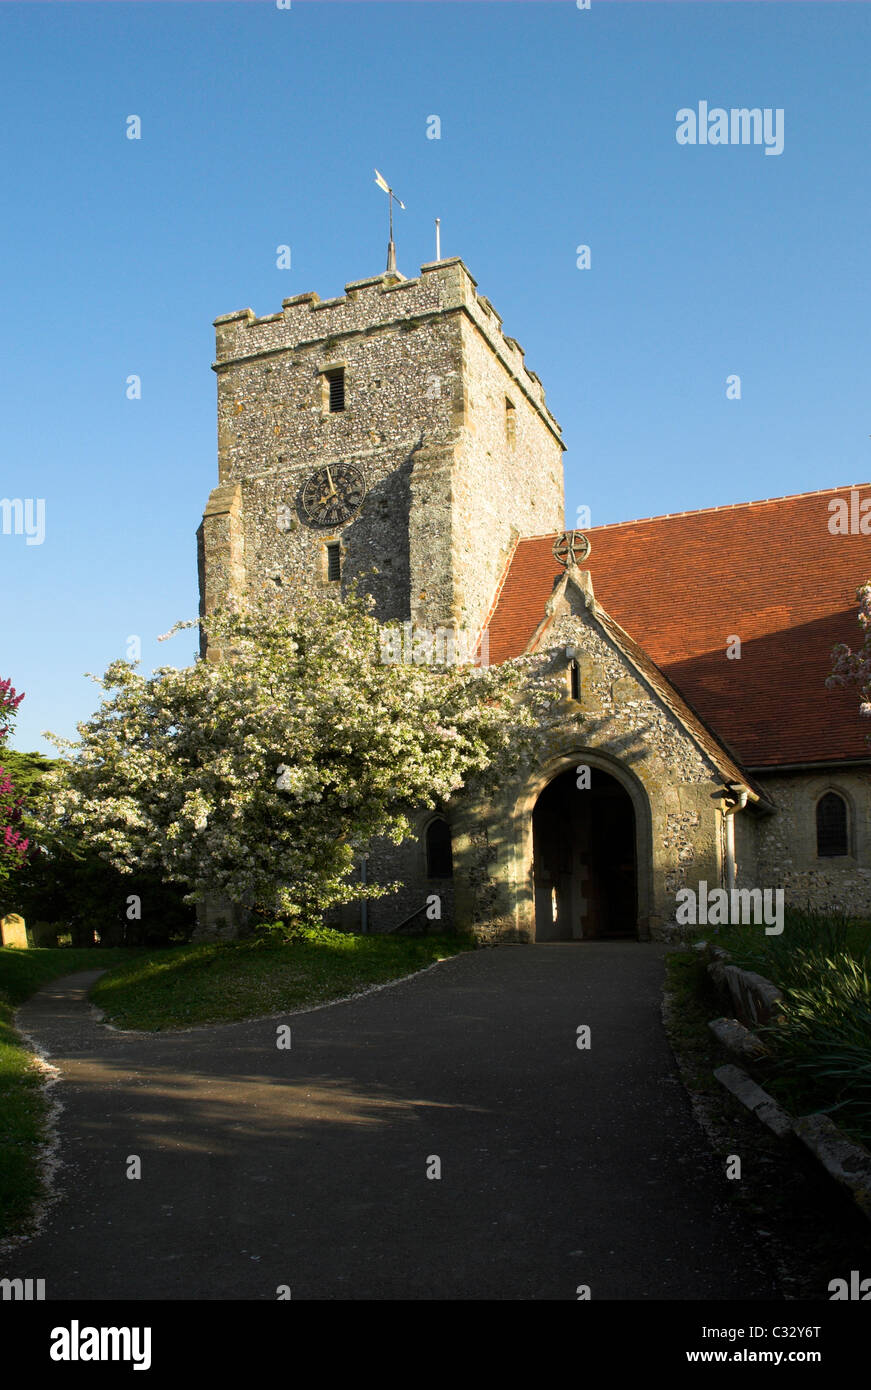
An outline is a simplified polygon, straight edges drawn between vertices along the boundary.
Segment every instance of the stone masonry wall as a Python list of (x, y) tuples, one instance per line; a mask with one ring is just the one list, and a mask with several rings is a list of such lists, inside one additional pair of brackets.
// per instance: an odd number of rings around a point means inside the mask
[[(369, 932), (378, 933), (393, 929), (424, 904), (431, 895), (439, 895), (441, 918), (437, 920), (418, 917), (412, 925), (415, 931), (452, 932), (454, 925), (454, 886), (452, 878), (427, 878), (424, 830), (432, 812), (418, 818), (416, 836), (397, 846), (385, 838), (370, 842), (367, 875), (368, 882), (385, 884), (398, 881), (401, 885), (398, 891), (368, 901), (367, 924)], [(332, 913), (329, 923), (350, 930), (359, 931), (361, 919), (360, 902), (357, 900)]]
[[(500, 321), (459, 260), (425, 266), (417, 279), (393, 281), (385, 275), (347, 285), (345, 296), (321, 302), (313, 293), (285, 300), (282, 312), (257, 319), (249, 309), (216, 319), (218, 391), (219, 487), (212, 495), (202, 533), (203, 590), (211, 607), (234, 585), (226, 557), (231, 546), (244, 553), (244, 581), (258, 594), (296, 578), (326, 584), (326, 543), (338, 540), (343, 548), (343, 586), (364, 575), (382, 620), (411, 618), (428, 626), (464, 621), (463, 594), (480, 622), (492, 596), (513, 536), (539, 518), (537, 530), (563, 525), (559, 430), (545, 406), (541, 382), (525, 367), (522, 348), (502, 333)], [(333, 530), (308, 525), (300, 509), (302, 485), (317, 467), (340, 461), (354, 463), (365, 476), (368, 493), (358, 514)], [(340, 365), (345, 371), (346, 410), (332, 413), (325, 407), (324, 370)], [(515, 443), (505, 438), (505, 395), (515, 403)], [(241, 487), (241, 504), (231, 516), (226, 508), (227, 487)], [(539, 475), (547, 452), (546, 488)], [(486, 420), (489, 409), (497, 411), (497, 424)]]
[(562, 446), (544, 418), (517, 386), (476, 322), (462, 319), (463, 379), (468, 385), (464, 427), (459, 442), (459, 457), (454, 480), (454, 531), (456, 548), (457, 600), (463, 624), (476, 631), (486, 619), (493, 595), (516, 537), (560, 532), (564, 526)]
[[(585, 752), (607, 771), (628, 773), (639, 832), (638, 881), (639, 932), (643, 935), (674, 920), (676, 888), (696, 885), (700, 879), (718, 885), (722, 872), (719, 811), (716, 794), (723, 781), (713, 763), (587, 612), (566, 609), (549, 630), (543, 644), (552, 655), (552, 666), (565, 680), (566, 694), (557, 726), (549, 733), (536, 766), (518, 767), (517, 776), (485, 804), (464, 806), (456, 822), (457, 924), (487, 940), (533, 940), (535, 932), (531, 821), (535, 800), (550, 778), (584, 761)], [(567, 647), (576, 651), (581, 673), (580, 700), (569, 698)], [(482, 860), (479, 829), (487, 826), (487, 857)]]
[(585, 728), (599, 739), (606, 731), (610, 742), (620, 749), (622, 760), (631, 766), (652, 756), (658, 758), (659, 770), (671, 785), (708, 783), (719, 779), (714, 766), (678, 722), (674, 714), (638, 676), (622, 654), (602, 632), (589, 614), (573, 613), (560, 616), (546, 635), (546, 647), (564, 653), (567, 647), (575, 647), (581, 674), (581, 705), (586, 715)]
[[(759, 784), (777, 808), (777, 814), (760, 820), (756, 829), (756, 887), (784, 888), (787, 905), (831, 908), (871, 918), (871, 769), (836, 770), (776, 775), (756, 773)], [(845, 797), (849, 810), (850, 854), (844, 857), (818, 858), (816, 839), (816, 802), (830, 789)]]
[[(380, 619), (409, 619), (409, 546), (410, 478), (417, 450), (439, 446), (450, 455), (454, 428), (452, 392), (460, 371), (459, 324), (450, 320), (428, 321), (425, 327), (408, 319), (366, 334), (364, 318), (357, 333), (331, 344), (323, 340), (289, 347), (282, 353), (235, 363), (219, 373), (220, 477), (241, 482), (247, 580), (254, 592), (268, 592), (273, 584), (297, 580), (326, 584), (326, 543), (338, 539), (343, 547), (344, 584), (365, 577), (365, 587), (375, 595)], [(340, 461), (354, 463), (364, 475), (368, 492), (359, 513), (335, 529), (308, 525), (301, 512), (301, 489), (317, 467)], [(322, 368), (342, 361), (345, 366), (346, 410), (334, 413), (324, 409)], [(430, 376), (441, 382), (441, 395), (427, 394)], [(302, 331), (294, 314), (286, 327)], [(392, 300), (398, 313), (407, 300)]]
[(578, 734), (592, 748), (609, 752), (635, 774), (643, 786), (650, 806), (652, 839), (651, 914), (665, 923), (673, 919), (677, 889), (695, 886), (702, 877), (711, 885), (718, 884), (721, 872), (720, 826), (715, 794), (723, 778), (674, 715), (599, 628), (590, 614), (565, 615), (557, 620), (547, 637), (547, 646), (574, 646), (581, 671), (581, 719)]

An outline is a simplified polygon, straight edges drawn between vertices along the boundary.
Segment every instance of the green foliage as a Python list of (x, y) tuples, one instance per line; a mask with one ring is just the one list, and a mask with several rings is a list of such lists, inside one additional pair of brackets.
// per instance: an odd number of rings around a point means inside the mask
[(253, 930), (254, 938), (266, 943), (280, 945), (296, 941), (305, 941), (338, 947), (355, 939), (354, 935), (325, 926), (320, 921), (310, 925), (294, 920), (288, 921), (280, 919), (273, 921), (262, 921), (257, 923)]
[[(23, 753), (4, 747), (0, 747), (0, 777), (6, 775), (14, 787), (14, 794), (19, 804), (19, 829), (26, 825), (28, 808), (34, 799), (41, 779), (51, 768), (54, 760), (48, 759), (37, 753)], [(31, 831), (29, 837), (28, 854), (20, 858), (14, 874), (0, 872), (0, 915), (14, 911), (24, 912), (19, 903), (26, 895), (22, 875), (27, 873), (29, 862), (38, 851)]]
[(13, 781), (17, 794), (23, 798), (25, 812), (29, 802), (35, 794), (42, 778), (58, 761), (36, 752), (22, 752), (3, 747), (0, 753), (0, 762)]
[(825, 949), (798, 949), (791, 964), (789, 983), (784, 986), (784, 1004), (778, 1019), (761, 1031), (773, 1049), (777, 1060), (776, 1073), (782, 1077), (794, 1070), (800, 1073), (817, 1105), (863, 1141), (871, 1139), (871, 980), (868, 956), (861, 960), (845, 951), (831, 954)]
[[(91, 850), (75, 854), (56, 844), (52, 849), (40, 849), (32, 853), (15, 877), (0, 887), (1, 910), (20, 912), (30, 927), (39, 922), (49, 923), (71, 936), (73, 946), (94, 945), (95, 934), (101, 945), (161, 946), (173, 939), (189, 939), (195, 925), (195, 910), (183, 900), (183, 889), (177, 885), (163, 883), (155, 872), (121, 873)], [(130, 897), (139, 898), (139, 908), (127, 905)], [(141, 911), (141, 917), (128, 917), (128, 912)]]
[(852, 918), (841, 912), (786, 907), (784, 913), (784, 931), (778, 935), (767, 936), (761, 926), (749, 924), (725, 928), (716, 935), (716, 943), (728, 950), (735, 964), (773, 979), (783, 988), (794, 979), (800, 983), (805, 977), (804, 967), (799, 963), (801, 951), (822, 951), (831, 955), (846, 951), (861, 958), (871, 946), (871, 923)]
[[(55, 828), (34, 820), (30, 809), (38, 802), (46, 775), (53, 771), (62, 773), (62, 762), (36, 753), (22, 753), (3, 748), (2, 759), (24, 803), (21, 823), (31, 842), (30, 853), (14, 876), (0, 883), (0, 915), (13, 911), (22, 914), (32, 932), (35, 922), (47, 923), (70, 935), (74, 947), (93, 945), (96, 934), (101, 945), (167, 945), (171, 938), (189, 938), (195, 924), (194, 910), (183, 902), (183, 888), (163, 883), (156, 873), (122, 874), (89, 848), (66, 844)], [(140, 918), (127, 918), (128, 899), (132, 894), (140, 898)]]

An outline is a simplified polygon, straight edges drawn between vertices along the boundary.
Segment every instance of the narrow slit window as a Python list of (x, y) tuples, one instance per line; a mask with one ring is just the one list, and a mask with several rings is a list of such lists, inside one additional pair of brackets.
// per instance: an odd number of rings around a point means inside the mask
[(572, 660), (569, 667), (570, 691), (571, 698), (574, 700), (580, 700), (581, 696), (581, 685), (579, 664), (576, 660)]
[(505, 420), (506, 438), (509, 446), (514, 447), (516, 440), (516, 409), (512, 401), (506, 397), (505, 400)]
[(845, 856), (849, 853), (848, 842), (848, 827), (847, 806), (845, 801), (838, 793), (828, 792), (820, 799), (816, 806), (817, 857), (832, 857)]
[(327, 578), (329, 582), (339, 581), (341, 578), (341, 545), (337, 542), (335, 543), (328, 543), (326, 547), (327, 555)]
[(328, 389), (329, 413), (335, 413), (344, 411), (346, 407), (345, 386), (345, 373), (343, 368), (326, 373)]

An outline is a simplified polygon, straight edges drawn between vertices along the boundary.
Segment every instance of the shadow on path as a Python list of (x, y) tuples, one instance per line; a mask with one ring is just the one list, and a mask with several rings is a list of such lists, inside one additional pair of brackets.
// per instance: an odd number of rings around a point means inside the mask
[[(45, 1278), (47, 1299), (269, 1299), (285, 1284), (297, 1299), (574, 1300), (578, 1284), (588, 1284), (594, 1299), (779, 1298), (754, 1234), (729, 1204), (725, 1181), (694, 1121), (662, 1027), (660, 1009), (664, 948), (631, 941), (491, 949), (462, 955), (388, 990), (286, 1018), (293, 1031), (290, 1051), (276, 1048), (279, 1017), (172, 1034), (119, 1034), (100, 1026), (85, 997), (95, 972), (53, 982), (19, 1010), (17, 1026), (39, 1042), (62, 1072), (59, 1192), (40, 1235), (5, 1258), (4, 1276)], [(590, 1051), (575, 1046), (581, 1023), (593, 1029)], [(126, 1178), (130, 1155), (141, 1158), (141, 1179)], [(426, 1178), (431, 1155), (441, 1161), (441, 1179)]]

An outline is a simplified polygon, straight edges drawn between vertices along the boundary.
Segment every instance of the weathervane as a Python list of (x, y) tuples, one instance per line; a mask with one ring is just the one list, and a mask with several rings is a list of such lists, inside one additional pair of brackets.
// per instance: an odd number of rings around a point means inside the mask
[(571, 565), (576, 566), (590, 554), (591, 544), (587, 536), (577, 531), (562, 532), (553, 543), (552, 552), (555, 559), (566, 569)]
[(387, 272), (397, 273), (395, 246), (393, 236), (393, 205), (394, 197), (400, 209), (405, 210), (405, 206), (376, 168), (375, 173), (375, 181), (389, 196), (389, 238)]

